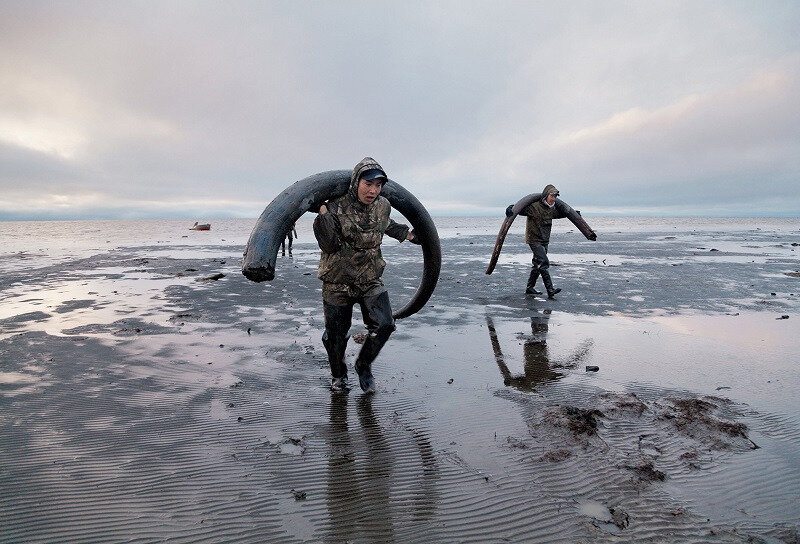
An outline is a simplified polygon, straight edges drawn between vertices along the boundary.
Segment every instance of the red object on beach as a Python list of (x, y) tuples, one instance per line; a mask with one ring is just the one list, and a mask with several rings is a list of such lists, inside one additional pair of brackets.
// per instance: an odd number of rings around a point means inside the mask
[(206, 231), (210, 230), (211, 226), (210, 224), (198, 224), (196, 221), (195, 224), (188, 230), (195, 230)]

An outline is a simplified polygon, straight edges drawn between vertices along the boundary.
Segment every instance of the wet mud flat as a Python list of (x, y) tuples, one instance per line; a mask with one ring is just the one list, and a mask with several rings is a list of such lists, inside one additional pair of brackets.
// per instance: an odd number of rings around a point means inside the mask
[[(453, 235), (443, 240), (444, 263), (439, 287), (424, 312), (402, 321), (375, 364), (378, 394), (331, 394), (324, 348), (316, 250), (311, 244), (296, 244), (293, 257), (280, 258), (275, 282), (255, 285), (238, 274), (240, 246), (181, 249), (180, 244), (126, 248), (37, 267), (35, 258), (6, 270), (0, 281), (0, 525), (1, 542), (797, 542), (800, 519), (800, 423), (793, 398), (800, 382), (796, 371), (800, 290), (797, 234), (755, 231), (746, 233), (602, 233), (598, 243), (582, 242), (576, 233), (558, 233), (551, 246), (554, 282), (565, 291), (554, 300), (522, 296), (530, 256), (519, 235), (510, 236), (495, 274), (483, 274), (494, 237)], [(387, 281), (395, 307), (413, 292), (419, 278), (419, 247), (386, 243)], [(358, 343), (347, 349), (351, 376)], [(355, 314), (353, 334), (364, 331)]]

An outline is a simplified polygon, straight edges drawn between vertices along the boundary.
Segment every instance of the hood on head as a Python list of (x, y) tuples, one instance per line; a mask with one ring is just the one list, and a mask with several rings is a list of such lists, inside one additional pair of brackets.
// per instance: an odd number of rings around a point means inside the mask
[(560, 193), (559, 192), (555, 186), (551, 184), (547, 184), (549, 185), (546, 185), (542, 192), (542, 199), (547, 198), (545, 197), (551, 194), (552, 194), (558, 197)]
[(368, 170), (380, 170), (384, 175), (388, 181), (388, 177), (379, 163), (370, 157), (365, 157), (355, 166), (351, 175), (350, 192), (352, 195), (357, 197), (357, 190), (360, 177)]

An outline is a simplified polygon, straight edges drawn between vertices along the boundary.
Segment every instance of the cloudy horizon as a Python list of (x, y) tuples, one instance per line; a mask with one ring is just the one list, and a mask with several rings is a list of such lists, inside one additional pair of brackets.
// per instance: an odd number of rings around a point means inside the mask
[(366, 155), (376, 158), (393, 178), (415, 194), (433, 215), (490, 215), (550, 182), (556, 185), (567, 203), (589, 214), (755, 216), (799, 216), (800, 207), (800, 3), (790, 1), (746, 2), (420, 2), (167, 2), (10, 2), (0, 12), (0, 220), (40, 219), (256, 217), (273, 197), (294, 181), (321, 171), (350, 168)]

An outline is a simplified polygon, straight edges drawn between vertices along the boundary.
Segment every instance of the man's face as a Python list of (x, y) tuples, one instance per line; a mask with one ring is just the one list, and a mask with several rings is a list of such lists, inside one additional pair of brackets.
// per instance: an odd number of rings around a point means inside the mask
[(359, 201), (366, 205), (371, 204), (379, 195), (382, 189), (383, 179), (379, 178), (372, 180), (360, 179), (359, 181), (357, 194)]
[(548, 194), (546, 197), (546, 201), (549, 205), (553, 205), (555, 203), (556, 199), (556, 195), (552, 194)]

